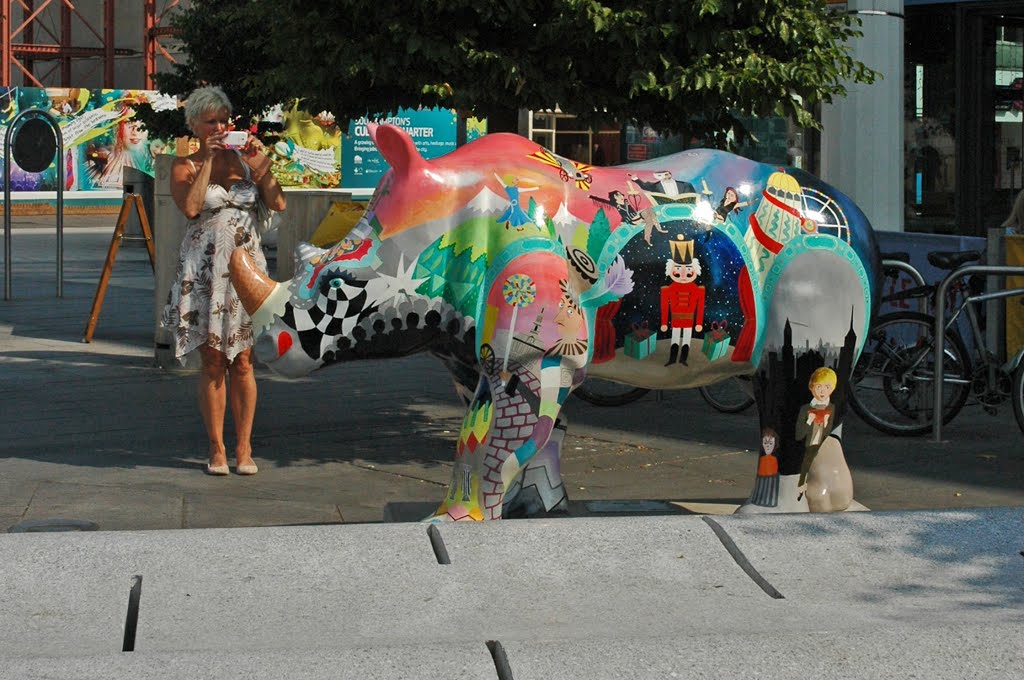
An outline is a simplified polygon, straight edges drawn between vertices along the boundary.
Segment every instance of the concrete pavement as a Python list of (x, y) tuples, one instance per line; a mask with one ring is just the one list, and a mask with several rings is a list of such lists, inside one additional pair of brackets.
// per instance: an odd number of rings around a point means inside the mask
[[(437, 502), (444, 492), (462, 414), (444, 370), (428, 356), (336, 366), (299, 381), (283, 381), (264, 369), (257, 372), (260, 392), (254, 439), (260, 474), (252, 478), (203, 476), (204, 436), (194, 401), (194, 377), (184, 372), (158, 368), (153, 360), (153, 279), (143, 247), (123, 247), (118, 256), (92, 344), (81, 342), (115, 219), (111, 216), (67, 216), (65, 232), (64, 298), (55, 298), (55, 238), (52, 217), (14, 218), (12, 300), (0, 303), (0, 428), (0, 529), (28, 521), (62, 518), (92, 521), (102, 530), (197, 528), (382, 521), (385, 517), (410, 520)], [(754, 410), (738, 415), (716, 414), (693, 390), (649, 396), (629, 406), (605, 410), (574, 400), (566, 410), (571, 422), (563, 470), (577, 514), (682, 512), (665, 502), (718, 503), (716, 511), (727, 511), (746, 497), (753, 482), (757, 425)], [(971, 406), (946, 428), (947, 443), (887, 437), (849, 416), (845, 441), (858, 501), (873, 510), (1024, 506), (1024, 439), (1007, 407), (995, 418)]]
[(1018, 679), (1024, 654), (1020, 641), (1024, 563), (1020, 556), (1024, 509), (1000, 508), (979, 510), (702, 517), (693, 516), (544, 519), (430, 527), (415, 523), (59, 534), (10, 534), (0, 537), (0, 679), (55, 678), (338, 678), (349, 680), (452, 678), (591, 680), (690, 678), (853, 678)]
[(114, 223), (112, 217), (68, 220), (64, 298), (54, 298), (54, 229), (20, 224), (14, 239), (14, 299), (0, 304), (0, 527), (91, 522), (100, 532), (0, 534), (0, 679), (84, 678), (496, 678), (611, 679), (628, 678), (1017, 678), (1024, 659), (1019, 637), (1024, 605), (1024, 447), (1011, 413), (991, 417), (969, 409), (947, 428), (948, 443), (895, 439), (875, 433), (850, 415), (845, 441), (859, 501), (874, 511), (820, 515), (692, 516), (691, 511), (727, 512), (747, 496), (754, 472), (757, 426), (754, 412), (733, 416), (715, 413), (691, 390), (608, 410), (573, 401), (563, 467), (577, 517), (438, 526), (380, 520), (420, 518), (443, 494), (462, 414), (441, 366), (424, 357), (332, 367), (301, 381), (284, 381), (261, 369), (255, 445), (261, 472), (253, 478), (204, 476), (204, 435), (193, 400), (193, 375), (154, 366), (152, 277), (144, 249), (121, 250), (92, 344), (80, 342)]
[[(333, 367), (299, 381), (284, 381), (261, 368), (254, 446), (261, 469), (256, 477), (210, 477), (201, 473), (206, 441), (194, 400), (194, 377), (155, 367), (153, 277), (143, 247), (121, 248), (92, 343), (81, 342), (116, 216), (68, 216), (65, 237), (65, 295), (55, 298), (55, 241), (52, 217), (15, 218), (12, 243), (12, 300), (0, 303), (0, 427), (0, 528), (27, 520), (63, 517), (93, 521), (102, 529), (216, 527), (383, 520), (389, 503), (391, 517), (408, 518), (440, 500), (449, 474), (462, 412), (444, 370), (427, 355)], [(693, 390), (649, 395), (627, 407), (600, 410), (574, 398), (566, 410), (570, 423), (563, 472), (579, 512), (667, 509), (657, 504), (624, 506), (607, 501), (681, 501), (738, 504), (748, 495), (754, 475), (757, 420), (754, 410), (733, 416), (715, 413)], [(993, 418), (971, 406), (946, 428), (946, 443), (890, 437), (872, 430), (850, 414), (845, 438), (858, 501), (871, 510), (1024, 506), (1024, 440), (1008, 407)]]

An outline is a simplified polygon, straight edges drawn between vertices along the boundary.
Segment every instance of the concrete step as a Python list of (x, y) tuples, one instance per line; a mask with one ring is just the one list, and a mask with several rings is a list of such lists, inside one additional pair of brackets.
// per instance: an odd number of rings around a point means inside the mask
[[(49, 668), (82, 668), (83, 658), (116, 656), (134, 627), (133, 655), (171, 655), (185, 660), (240, 650), (257, 654), (313, 656), (365, 649), (384, 650), (405, 646), (442, 649), (470, 646), (465, 660), (481, 654), (486, 641), (499, 641), (526, 677), (644, 677), (613, 672), (627, 662), (688, 677), (755, 677), (758, 663), (833, 677), (910, 677), (911, 666), (929, 677), (971, 677), (944, 673), (965, 663), (999, 678), (1011, 660), (1021, 661), (1024, 647), (1009, 644), (1024, 615), (1024, 509), (853, 513), (834, 515), (598, 517), (512, 521), (469, 525), (378, 524), (166, 531), (11, 534), (0, 536), (0, 654), (9, 658), (48, 658)], [(707, 656), (735, 671), (715, 676), (700, 660)], [(872, 661), (877, 675), (846, 672)], [(887, 650), (896, 656), (886, 660), (871, 650)], [(389, 677), (434, 677), (396, 672)], [(884, 662), (900, 673), (880, 673)], [(130, 593), (141, 575), (134, 606)]]

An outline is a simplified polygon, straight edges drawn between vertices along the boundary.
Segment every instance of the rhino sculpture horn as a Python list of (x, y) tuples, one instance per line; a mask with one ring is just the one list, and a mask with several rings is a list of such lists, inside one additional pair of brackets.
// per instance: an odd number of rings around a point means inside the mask
[(229, 264), (232, 283), (246, 312), (251, 315), (255, 313), (271, 294), (277, 284), (264, 273), (260, 271), (244, 248), (237, 248), (232, 253)]
[(383, 125), (369, 124), (368, 128), (369, 134), (375, 145), (388, 164), (398, 176), (407, 176), (426, 165), (426, 160), (420, 155), (411, 137), (400, 128), (392, 125)]

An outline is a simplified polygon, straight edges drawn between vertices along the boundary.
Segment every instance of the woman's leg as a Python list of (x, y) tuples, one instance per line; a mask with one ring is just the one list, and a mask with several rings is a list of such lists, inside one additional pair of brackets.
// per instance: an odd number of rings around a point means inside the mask
[(199, 350), (202, 362), (198, 385), (198, 398), (199, 406), (208, 436), (209, 467), (218, 467), (227, 465), (226, 450), (223, 437), (223, 428), (226, 405), (225, 373), (228, 364), (226, 356), (220, 351), (208, 346), (201, 346)]
[(257, 389), (252, 362), (252, 349), (250, 348), (237, 355), (228, 367), (230, 382), (229, 395), (236, 432), (236, 447), (235, 452), (237, 465), (252, 465), (251, 436), (256, 406)]

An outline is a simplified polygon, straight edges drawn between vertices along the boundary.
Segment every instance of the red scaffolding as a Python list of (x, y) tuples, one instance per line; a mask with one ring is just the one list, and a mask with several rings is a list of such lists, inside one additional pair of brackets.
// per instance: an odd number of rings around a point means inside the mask
[(70, 0), (0, 0), (0, 86), (12, 87), (14, 75), (20, 75), (24, 85), (39, 87), (72, 87), (73, 64), (84, 61), (94, 68), (102, 68), (102, 88), (115, 88), (115, 57), (142, 56), (145, 88), (154, 88), (153, 76), (157, 71), (159, 56), (174, 63), (176, 61), (160, 41), (174, 35), (173, 29), (165, 23), (171, 12), (181, 4), (181, 0), (164, 0), (158, 10), (158, 0), (144, 0), (143, 32), (140, 50), (115, 47), (115, 0), (102, 0), (100, 29), (96, 29), (95, 4), (91, 22)]

